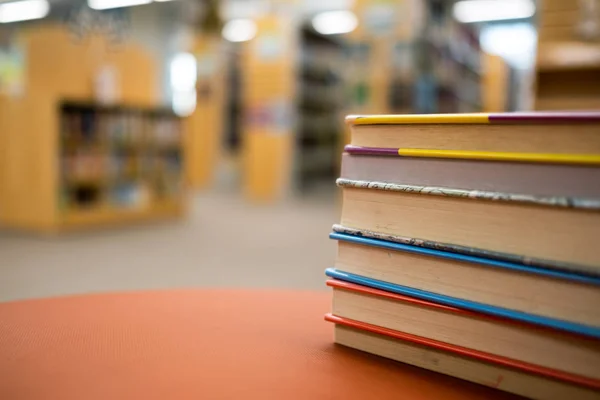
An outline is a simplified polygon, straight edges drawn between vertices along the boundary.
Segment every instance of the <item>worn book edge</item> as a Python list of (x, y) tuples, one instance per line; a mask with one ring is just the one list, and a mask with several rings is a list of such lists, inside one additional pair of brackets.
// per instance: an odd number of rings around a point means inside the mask
[(417, 238), (412, 238), (395, 235), (391, 235), (368, 230), (352, 228), (338, 224), (334, 224), (331, 229), (337, 233), (345, 234), (356, 237), (362, 237), (400, 244), (413, 246), (469, 256), (502, 261), (534, 267), (545, 268), (579, 274), (583, 274), (596, 277), (600, 277), (600, 270), (583, 265), (530, 257), (526, 256), (493, 251), (448, 243), (439, 242)]
[(424, 195), (459, 198), (475, 200), (480, 200), (510, 202), (514, 202), (537, 205), (567, 208), (573, 208), (591, 210), (595, 211), (600, 210), (600, 199), (558, 196), (543, 196), (475, 190), (456, 189), (452, 188), (392, 183), (373, 181), (352, 180), (339, 177), (336, 181), (337, 186), (344, 188), (367, 189)]

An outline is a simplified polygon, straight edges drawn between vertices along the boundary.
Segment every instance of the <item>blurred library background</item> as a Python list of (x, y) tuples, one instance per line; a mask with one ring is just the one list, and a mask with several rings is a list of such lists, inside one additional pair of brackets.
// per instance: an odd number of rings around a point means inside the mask
[(325, 290), (322, 270), (333, 263), (336, 247), (326, 237), (338, 217), (340, 200), (336, 185), (343, 147), (349, 139), (343, 120), (347, 114), (450, 113), (600, 109), (600, 0), (326, 0), (0, 0), (0, 300), (103, 291), (200, 286), (288, 287)]

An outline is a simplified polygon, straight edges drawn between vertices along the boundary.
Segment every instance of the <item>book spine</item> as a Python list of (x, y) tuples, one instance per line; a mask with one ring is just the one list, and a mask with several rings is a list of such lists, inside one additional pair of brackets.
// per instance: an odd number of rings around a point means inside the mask
[(413, 238), (391, 235), (367, 230), (348, 227), (339, 224), (335, 224), (331, 227), (334, 232), (359, 237), (364, 237), (384, 241), (448, 252), (502, 261), (534, 267), (545, 268), (598, 277), (600, 275), (600, 271), (583, 265), (559, 262), (552, 260), (541, 259), (506, 253), (492, 251), (453, 244), (437, 242), (425, 239)]
[(413, 185), (370, 181), (351, 180), (342, 178), (337, 178), (336, 183), (339, 187), (346, 188), (369, 189), (405, 193), (469, 199), (480, 200), (512, 202), (523, 203), (537, 205), (570, 208), (576, 208), (596, 211), (600, 209), (600, 200), (583, 198), (559, 196), (542, 196), (485, 191), (457, 189), (449, 188)]
[(430, 158), (464, 159), (473, 160), (503, 161), (516, 162), (562, 164), (591, 165), (600, 165), (600, 155), (592, 154), (559, 154), (537, 153), (488, 152), (484, 151), (437, 150), (431, 149), (409, 149), (401, 148), (397, 151), (399, 156), (411, 157)]
[(506, 113), (486, 114), (482, 113), (462, 114), (430, 114), (416, 115), (412, 114), (402, 115), (354, 115), (348, 116), (346, 120), (349, 125), (392, 125), (415, 124), (559, 124), (600, 123), (600, 112), (536, 112), (534, 113)]
[(421, 368), (444, 374), (529, 398), (541, 400), (558, 400), (567, 399), (590, 400), (598, 400), (598, 389), (578, 385), (541, 375), (527, 373), (518, 369), (503, 366), (495, 363), (485, 362), (475, 358), (459, 356), (455, 353), (421, 345), (411, 342), (335, 323), (334, 332), (335, 342), (344, 346)]
[(326, 314), (324, 318), (326, 321), (356, 329), (388, 337), (422, 346), (436, 349), (455, 354), (470, 359), (474, 359), (514, 369), (533, 374), (552, 378), (595, 389), (600, 389), (600, 382), (595, 379), (567, 373), (560, 371), (519, 361), (450, 344), (445, 343), (435, 340), (373, 325), (337, 316), (330, 314)]
[(458, 188), (466, 190), (478, 189), (497, 192), (530, 194), (546, 196), (563, 196), (600, 199), (600, 168), (594, 166), (530, 163), (503, 163), (500, 169), (497, 161), (417, 158), (413, 157), (390, 157), (366, 154), (357, 155), (346, 153), (342, 155), (342, 166), (339, 178), (359, 180)]
[(478, 151), (454, 150), (421, 149), (407, 148), (381, 148), (346, 145), (345, 151), (353, 155), (369, 155), (410, 157), (421, 158), (434, 158), (490, 161), (553, 164), (594, 165), (600, 165), (600, 155), (596, 154), (561, 154), (539, 153), (496, 152)]
[(489, 119), (488, 114), (474, 113), (470, 114), (427, 114), (419, 115), (415, 114), (399, 115), (368, 115), (364, 116), (358, 115), (349, 116), (346, 121), (352, 125), (372, 125), (405, 124), (489, 124)]
[(471, 255), (463, 254), (436, 249), (385, 240), (376, 239), (361, 235), (336, 232), (335, 231), (329, 234), (330, 239), (340, 241), (400, 252), (421, 255), (438, 258), (447, 259), (494, 268), (498, 268), (530, 274), (581, 283), (595, 285), (600, 287), (600, 277), (596, 277), (586, 274), (561, 271), (553, 268), (526, 265), (521, 263), (509, 262), (502, 260)]
[(449, 296), (391, 283), (331, 268), (327, 268), (325, 272), (328, 277), (348, 282), (419, 299), (444, 305), (489, 315), (499, 318), (515, 320), (525, 324), (536, 325), (573, 334), (585, 336), (595, 339), (600, 339), (600, 327), (586, 325), (528, 313), (506, 309), (504, 308)]

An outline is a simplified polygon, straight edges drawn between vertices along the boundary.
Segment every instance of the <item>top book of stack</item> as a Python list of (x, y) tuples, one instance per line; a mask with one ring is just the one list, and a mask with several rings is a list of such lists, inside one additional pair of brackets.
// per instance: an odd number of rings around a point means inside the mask
[[(351, 128), (351, 146), (372, 148), (371, 153), (380, 155), (393, 150), (401, 155), (436, 157), (434, 152), (422, 153), (418, 150), (440, 150), (439, 157), (444, 156), (444, 151), (448, 151), (448, 157), (549, 162), (590, 163), (598, 164), (600, 160), (600, 112), (581, 112), (577, 113), (515, 113), (493, 114), (384, 115), (362, 116), (347, 116), (346, 121)], [(472, 153), (459, 154), (458, 150)], [(496, 154), (484, 154), (488, 152)]]
[(344, 187), (344, 207), (341, 224), (344, 229), (361, 231), (361, 235), (400, 241), (415, 241), (451, 251), (585, 273), (600, 274), (600, 249), (595, 243), (600, 234), (600, 112), (579, 112), (575, 113), (533, 113), (351, 116), (346, 119), (351, 131), (351, 144), (346, 146), (339, 186)]

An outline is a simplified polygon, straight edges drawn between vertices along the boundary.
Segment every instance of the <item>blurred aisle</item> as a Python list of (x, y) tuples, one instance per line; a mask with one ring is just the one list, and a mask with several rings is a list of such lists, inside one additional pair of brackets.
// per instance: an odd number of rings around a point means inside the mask
[(191, 215), (186, 221), (161, 223), (122, 230), (77, 233), (55, 238), (39, 238), (0, 232), (0, 301), (28, 298), (92, 292), (204, 286), (257, 287), (272, 287), (324, 289), (323, 270), (333, 264), (336, 246), (327, 237), (332, 224), (338, 218), (333, 199), (316, 198), (289, 201), (279, 205), (266, 207), (251, 207), (235, 196), (212, 193), (195, 197)]

